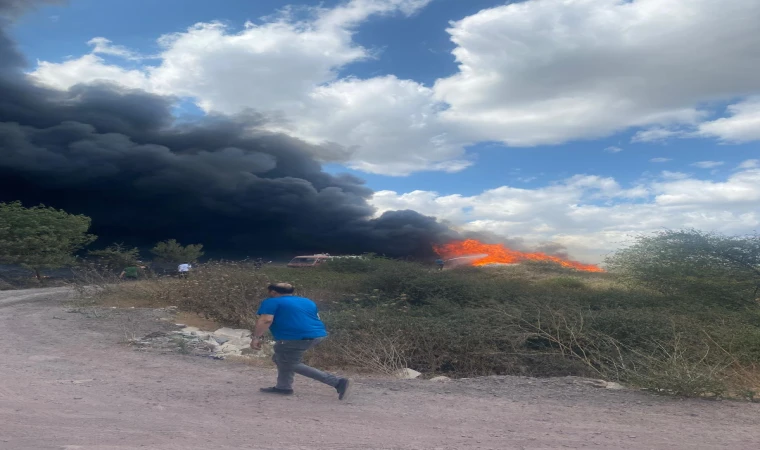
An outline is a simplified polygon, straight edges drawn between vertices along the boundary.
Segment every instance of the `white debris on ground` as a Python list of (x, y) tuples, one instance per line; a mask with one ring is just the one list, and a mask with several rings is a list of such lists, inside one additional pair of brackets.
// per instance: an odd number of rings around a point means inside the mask
[(445, 376), (437, 376), (430, 379), (431, 382), (444, 382), (451, 381), (451, 379), (449, 377)]
[(273, 342), (263, 342), (262, 350), (256, 351), (250, 347), (251, 340), (251, 330), (243, 329), (222, 328), (213, 332), (203, 331), (196, 327), (186, 326), (182, 324), (176, 325), (184, 327), (180, 330), (166, 333), (162, 332), (151, 333), (141, 339), (133, 340), (132, 344), (141, 348), (153, 348), (172, 347), (183, 353), (212, 357), (216, 359), (223, 359), (233, 356), (238, 357), (261, 358), (271, 357), (273, 350)]
[(195, 327), (186, 327), (174, 333), (193, 343), (197, 342), (205, 346), (211, 353), (222, 358), (230, 356), (266, 357), (271, 355), (271, 345), (264, 345), (261, 351), (254, 351), (250, 346), (252, 340), (251, 337), (252, 331), (245, 329), (222, 328), (212, 332), (202, 331)]
[(402, 379), (409, 379), (409, 380), (418, 378), (422, 375), (421, 373), (409, 368), (398, 370), (395, 374), (396, 377)]
[(589, 385), (594, 387), (612, 390), (622, 390), (626, 389), (624, 386), (616, 382), (612, 382), (599, 379), (580, 378), (574, 377), (566, 377), (569, 379), (580, 383)]

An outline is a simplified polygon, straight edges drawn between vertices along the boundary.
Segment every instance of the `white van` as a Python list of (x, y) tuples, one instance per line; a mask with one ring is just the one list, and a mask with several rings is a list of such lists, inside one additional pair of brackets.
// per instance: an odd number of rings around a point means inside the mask
[(295, 268), (310, 267), (314, 267), (322, 263), (332, 259), (364, 259), (364, 256), (347, 255), (343, 256), (334, 256), (327, 254), (317, 254), (313, 255), (295, 256), (287, 265), (287, 267)]

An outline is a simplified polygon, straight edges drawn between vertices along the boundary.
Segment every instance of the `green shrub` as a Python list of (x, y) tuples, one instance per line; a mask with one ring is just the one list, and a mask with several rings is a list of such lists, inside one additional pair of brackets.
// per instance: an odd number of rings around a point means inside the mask
[(607, 258), (606, 263), (610, 270), (632, 286), (652, 289), (667, 295), (676, 296), (705, 304), (720, 305), (727, 308), (740, 309), (753, 304), (760, 288), (760, 235), (729, 236), (692, 230), (666, 230), (649, 235), (639, 236), (633, 245), (619, 251)]
[(119, 243), (114, 244), (101, 250), (92, 250), (88, 251), (87, 255), (94, 260), (95, 264), (104, 269), (116, 272), (119, 272), (130, 266), (138, 266), (140, 258), (139, 249), (127, 247)]

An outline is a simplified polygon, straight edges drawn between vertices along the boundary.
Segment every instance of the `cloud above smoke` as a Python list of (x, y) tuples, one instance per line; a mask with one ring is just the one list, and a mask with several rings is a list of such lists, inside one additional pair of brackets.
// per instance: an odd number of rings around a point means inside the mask
[[(634, 131), (633, 142), (653, 142), (682, 137), (700, 137), (732, 144), (760, 140), (760, 79), (755, 75), (760, 67), (758, 27), (760, 4), (757, 0), (539, 0), (500, 2), (451, 23), (448, 29), (458, 70), (429, 85), (389, 74), (368, 78), (343, 75), (347, 67), (383, 55), (359, 44), (353, 37), (360, 24), (379, 15), (409, 15), (425, 7), (430, 0), (348, 0), (330, 8), (311, 8), (307, 18), (287, 10), (238, 29), (220, 22), (202, 22), (179, 32), (156, 37), (161, 50), (151, 61), (139, 63), (139, 55), (103, 37), (94, 37), (91, 53), (61, 61), (42, 61), (32, 74), (39, 82), (65, 89), (81, 81), (105, 80), (190, 99), (206, 111), (236, 113), (248, 107), (281, 113), (281, 121), (268, 125), (315, 143), (331, 142), (344, 151), (318, 155), (366, 172), (401, 175), (423, 170), (458, 171), (474, 163), (465, 150), (477, 142), (499, 142), (515, 148), (599, 138), (627, 130)], [(127, 58), (128, 65), (104, 56)]]
[[(32, 84), (22, 72), (24, 60), (4, 31), (0, 31), (0, 93), (0, 201), (20, 200), (29, 205), (41, 203), (93, 217), (93, 232), (100, 236), (100, 246), (116, 241), (145, 246), (162, 239), (175, 238), (185, 243), (205, 243), (212, 256), (242, 256), (296, 251), (375, 252), (393, 255), (430, 254), (431, 244), (451, 233), (445, 225), (412, 211), (390, 211), (374, 219), (374, 208), (367, 202), (373, 193), (355, 176), (325, 174), (311, 155), (321, 153), (315, 146), (287, 135), (264, 130), (271, 118), (249, 110), (233, 116), (211, 115), (195, 121), (178, 123), (171, 113), (175, 99), (110, 84), (73, 85), (69, 90), (55, 90)], [(11, 21), (29, 2), (0, 0), (0, 14)]]

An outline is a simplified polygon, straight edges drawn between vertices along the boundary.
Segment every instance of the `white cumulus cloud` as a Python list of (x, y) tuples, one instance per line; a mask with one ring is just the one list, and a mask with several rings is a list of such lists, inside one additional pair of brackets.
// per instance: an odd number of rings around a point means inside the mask
[(466, 124), (482, 139), (497, 140), (513, 145), (552, 144), (607, 135), (631, 127), (661, 126), (639, 136), (639, 141), (661, 137), (668, 124), (695, 125), (705, 117), (699, 106), (702, 102), (743, 96), (760, 90), (760, 78), (754, 76), (760, 68), (760, 54), (756, 50), (760, 44), (760, 2), (753, 0), (531, 0), (487, 9), (452, 24), (449, 31), (456, 46), (454, 53), (459, 64), (459, 74), (436, 82), (436, 95), (452, 106), (442, 114), (450, 123)]
[(716, 137), (724, 141), (739, 143), (760, 140), (760, 97), (753, 97), (740, 103), (732, 105), (728, 107), (729, 117), (722, 118), (700, 124), (698, 132), (701, 136)]
[(651, 128), (639, 131), (635, 133), (631, 140), (634, 143), (648, 143), (665, 141), (674, 137), (682, 136), (685, 132), (681, 130), (673, 130), (660, 127), (651, 127)]
[[(637, 129), (633, 142), (652, 142), (683, 135), (716, 138), (730, 143), (759, 139), (760, 52), (760, 2), (753, 0), (528, 0), (484, 9), (449, 25), (458, 71), (430, 86), (390, 75), (367, 79), (340, 76), (346, 66), (383, 55), (355, 43), (355, 30), (370, 17), (390, 14), (413, 15), (432, 0), (351, 0), (333, 8), (312, 8), (307, 19), (289, 9), (238, 30), (216, 22), (200, 23), (184, 31), (160, 37), (161, 52), (152, 60), (99, 36), (90, 41), (94, 51), (78, 58), (57, 62), (41, 61), (31, 76), (40, 82), (63, 90), (77, 83), (106, 80), (159, 93), (192, 98), (203, 110), (232, 113), (251, 108), (277, 118), (271, 126), (335, 150), (326, 153), (348, 155), (348, 164), (363, 171), (401, 175), (421, 170), (458, 171), (470, 164), (463, 149), (478, 141), (495, 141), (514, 146), (529, 146), (595, 138), (630, 128)], [(726, 117), (706, 121), (713, 113), (706, 105), (731, 101)], [(105, 61), (105, 56), (127, 58), (128, 66)]]
[(749, 160), (743, 161), (742, 163), (738, 165), (737, 169), (741, 170), (746, 169), (751, 169), (760, 168), (760, 160), (756, 159), (751, 159)]
[(692, 164), (691, 165), (698, 168), (707, 169), (716, 168), (721, 166), (725, 164), (725, 162), (721, 161), (699, 161), (701, 162), (696, 162)]

